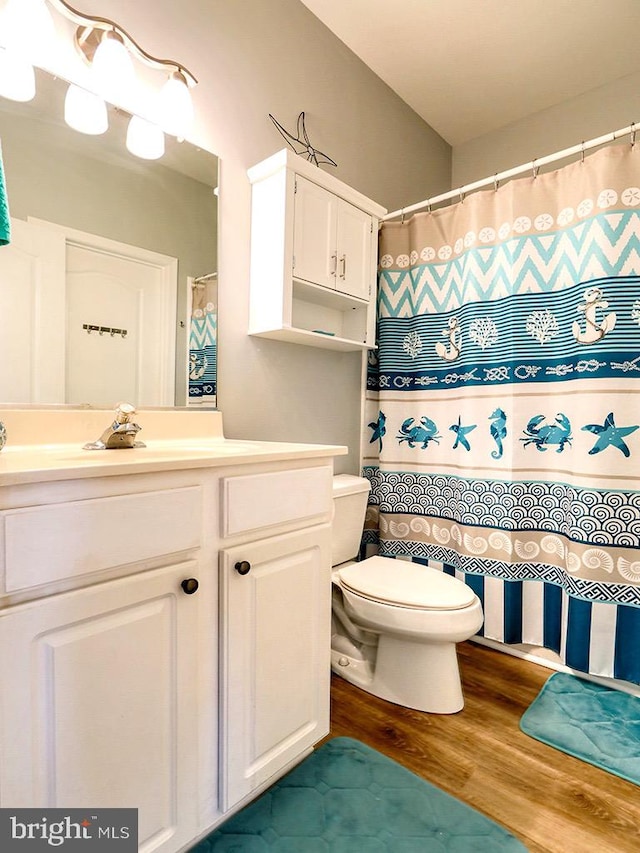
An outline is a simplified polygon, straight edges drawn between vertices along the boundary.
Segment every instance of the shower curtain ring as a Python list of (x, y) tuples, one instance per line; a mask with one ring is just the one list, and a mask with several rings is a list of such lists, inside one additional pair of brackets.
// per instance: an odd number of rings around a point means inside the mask
[(461, 187), (458, 192), (459, 192), (459, 201), (462, 205), (464, 203), (465, 195), (462, 190)]
[(536, 165), (536, 160), (535, 158), (532, 162), (532, 176), (534, 179), (537, 178), (540, 166)]
[(403, 225), (405, 220), (405, 216), (404, 209), (402, 209), (401, 212), (401, 225)]
[(496, 193), (499, 187), (498, 173), (495, 173), (494, 178), (494, 190)]
[(585, 159), (585, 154), (584, 139), (581, 143), (581, 164), (583, 164)]
[(430, 213), (432, 212), (432, 207), (430, 199), (427, 202), (427, 212)]
[(631, 147), (632, 149), (635, 145), (636, 137), (636, 131), (635, 124), (636, 123), (632, 122), (630, 128), (630, 138)]

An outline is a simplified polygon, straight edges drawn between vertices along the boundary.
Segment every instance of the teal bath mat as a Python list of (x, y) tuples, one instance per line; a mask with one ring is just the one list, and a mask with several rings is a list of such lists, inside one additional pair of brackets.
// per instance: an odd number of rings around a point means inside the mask
[(496, 853), (503, 851), (526, 851), (525, 847), (510, 833), (475, 810), (418, 777), (395, 762), (356, 740), (340, 736), (324, 744), (255, 801), (237, 814), (192, 849), (201, 853), (354, 853)]
[(640, 698), (563, 673), (556, 673), (547, 680), (538, 696), (524, 714), (520, 723), (522, 731), (534, 738), (640, 786)]

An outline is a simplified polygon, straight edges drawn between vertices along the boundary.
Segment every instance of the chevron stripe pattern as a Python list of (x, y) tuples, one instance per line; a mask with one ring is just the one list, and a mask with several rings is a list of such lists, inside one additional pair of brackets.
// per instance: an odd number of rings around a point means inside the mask
[(556, 650), (577, 670), (640, 681), (640, 664), (632, 660), (629, 647), (640, 642), (640, 406), (640, 222), (640, 146), (611, 146), (553, 173), (506, 184), (497, 190), (473, 194), (462, 203), (383, 226), (380, 242), (377, 351), (370, 353), (367, 373), (364, 472), (373, 485), (363, 545), (366, 552), (435, 565), (463, 579), (479, 593), (485, 607), (485, 635), (504, 642), (533, 642)]

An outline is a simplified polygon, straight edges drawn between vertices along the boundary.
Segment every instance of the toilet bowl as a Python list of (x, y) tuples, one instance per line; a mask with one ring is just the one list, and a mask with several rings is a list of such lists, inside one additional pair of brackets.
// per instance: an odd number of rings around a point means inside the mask
[[(482, 627), (483, 615), (480, 600), (466, 584), (436, 568), (402, 560), (375, 556), (358, 562), (351, 558), (334, 564), (332, 579), (332, 668), (337, 674), (368, 692), (397, 704), (427, 712), (445, 714), (460, 711), (464, 704), (455, 644), (468, 639)], [(336, 556), (340, 559), (349, 549), (347, 527), (357, 534), (356, 552), (361, 536), (369, 484), (362, 478), (339, 476), (334, 479), (334, 537)], [(358, 504), (361, 510), (359, 531), (355, 525)]]

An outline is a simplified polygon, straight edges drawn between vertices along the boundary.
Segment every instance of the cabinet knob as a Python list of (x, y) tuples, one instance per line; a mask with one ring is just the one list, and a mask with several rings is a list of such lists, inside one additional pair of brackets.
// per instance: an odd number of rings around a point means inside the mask
[(181, 587), (186, 594), (191, 595), (197, 591), (199, 587), (199, 581), (195, 578), (186, 578), (181, 583)]
[(251, 569), (251, 565), (249, 561), (244, 560), (242, 561), (236, 562), (235, 566), (235, 570), (241, 575), (245, 575), (249, 573)]

